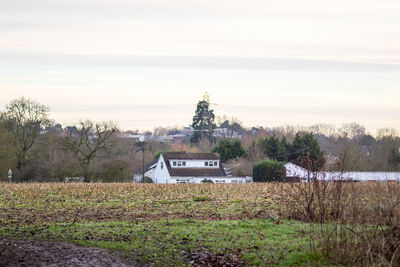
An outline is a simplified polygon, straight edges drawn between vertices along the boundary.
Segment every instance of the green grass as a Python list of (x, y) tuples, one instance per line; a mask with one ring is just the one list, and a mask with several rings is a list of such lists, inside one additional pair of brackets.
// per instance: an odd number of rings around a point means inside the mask
[(319, 265), (326, 263), (322, 254), (315, 252), (310, 252), (303, 224), (293, 221), (283, 221), (279, 223), (271, 220), (251, 220), (246, 222), (236, 220), (226, 221), (180, 220), (160, 220), (143, 223), (117, 222), (91, 222), (71, 224), (31, 225), (16, 227), (11, 226), (0, 228), (0, 236), (8, 236), (12, 238), (64, 241), (71, 241), (78, 244), (120, 251), (126, 256), (144, 264), (152, 263), (157, 266), (188, 265), (188, 259), (184, 257), (191, 251), (205, 249), (216, 254), (225, 254), (234, 253), (240, 256), (248, 266), (266, 266), (270, 265), (285, 266), (291, 265), (306, 266), (310, 264)]
[(208, 196), (194, 196), (193, 199), (195, 202), (207, 201), (209, 199)]

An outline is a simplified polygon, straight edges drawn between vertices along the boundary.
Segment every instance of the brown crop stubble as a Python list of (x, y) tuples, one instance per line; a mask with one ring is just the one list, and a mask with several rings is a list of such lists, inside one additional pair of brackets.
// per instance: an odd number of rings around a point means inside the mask
[[(199, 185), (193, 184), (162, 185), (148, 184), (93, 184), (73, 183), (69, 184), (57, 183), (32, 183), (30, 184), (0, 184), (0, 226), (23, 224), (66, 223), (73, 223), (83, 221), (140, 221), (152, 219), (178, 218), (190, 218), (208, 220), (237, 219), (245, 219), (266, 217), (277, 213), (277, 206), (274, 202), (273, 189), (277, 184), (246, 184), (240, 185), (218, 184), (203, 184)], [(208, 200), (200, 202), (192, 201), (197, 196), (206, 196)]]

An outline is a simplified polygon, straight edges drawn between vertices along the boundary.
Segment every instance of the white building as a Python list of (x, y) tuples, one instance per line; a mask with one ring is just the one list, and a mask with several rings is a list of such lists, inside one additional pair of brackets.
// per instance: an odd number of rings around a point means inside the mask
[(145, 170), (145, 175), (153, 180), (154, 183), (172, 184), (179, 183), (201, 183), (205, 180), (210, 180), (216, 183), (246, 183), (246, 177), (236, 177), (228, 176), (225, 171), (217, 155), (212, 153), (199, 153), (177, 152), (169, 152), (160, 154), (159, 158), (147, 164)]
[(296, 178), (300, 181), (307, 182), (309, 177), (312, 181), (315, 179), (325, 181), (354, 181), (361, 182), (365, 181), (388, 182), (400, 182), (400, 172), (365, 172), (361, 171), (355, 172), (328, 172), (324, 171), (318, 172), (311, 172), (303, 168), (292, 163), (285, 164), (287, 178)]

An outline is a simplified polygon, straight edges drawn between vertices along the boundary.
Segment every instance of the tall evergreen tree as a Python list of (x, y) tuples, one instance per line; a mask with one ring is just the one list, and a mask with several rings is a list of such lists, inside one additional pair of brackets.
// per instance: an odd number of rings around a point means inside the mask
[(283, 146), (281, 141), (275, 135), (268, 138), (268, 137), (263, 140), (262, 139), (260, 143), (263, 148), (265, 156), (266, 154), (269, 158), (280, 161), (286, 161), (287, 147), (286, 138), (284, 141), (284, 146)]
[(289, 142), (288, 144), (286, 137), (284, 136), (283, 136), (280, 142), (281, 152), (280, 158), (277, 160), (284, 161), (288, 161), (289, 155), (291, 150), (291, 146)]
[(193, 119), (192, 127), (193, 127), (195, 131), (191, 139), (191, 143), (196, 143), (200, 141), (203, 137), (208, 138), (211, 143), (213, 140), (213, 132), (216, 127), (215, 122), (215, 118), (214, 111), (210, 107), (210, 103), (209, 98), (206, 93), (203, 100), (199, 101)]

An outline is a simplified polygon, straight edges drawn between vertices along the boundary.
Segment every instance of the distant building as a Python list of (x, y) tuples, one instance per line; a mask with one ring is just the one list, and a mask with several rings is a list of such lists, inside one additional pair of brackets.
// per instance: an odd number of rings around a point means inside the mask
[[(172, 184), (181, 183), (201, 183), (206, 180), (211, 181), (214, 183), (246, 183), (246, 177), (233, 177), (227, 175), (217, 155), (212, 153), (199, 153), (177, 152), (166, 152), (168, 153), (163, 153), (156, 159), (148, 163), (145, 170), (145, 176), (151, 178), (154, 183)], [(248, 176), (247, 180), (251, 181)]]
[(139, 141), (140, 138), (145, 138), (145, 136), (143, 135), (129, 133), (125, 132), (120, 132), (122, 133), (118, 133), (117, 137), (124, 139), (131, 139), (135, 141)]
[(365, 172), (361, 171), (353, 172), (327, 172), (323, 171), (319, 172), (312, 172), (306, 169), (296, 165), (292, 163), (285, 164), (286, 171), (286, 175), (287, 179), (295, 180), (303, 182), (313, 181), (315, 179), (323, 181), (349, 181), (362, 182), (366, 181), (383, 182), (400, 182), (400, 172)]
[(213, 136), (217, 138), (223, 138), (234, 139), (238, 139), (242, 137), (242, 135), (241, 135), (237, 132), (228, 128), (215, 128), (213, 132)]

